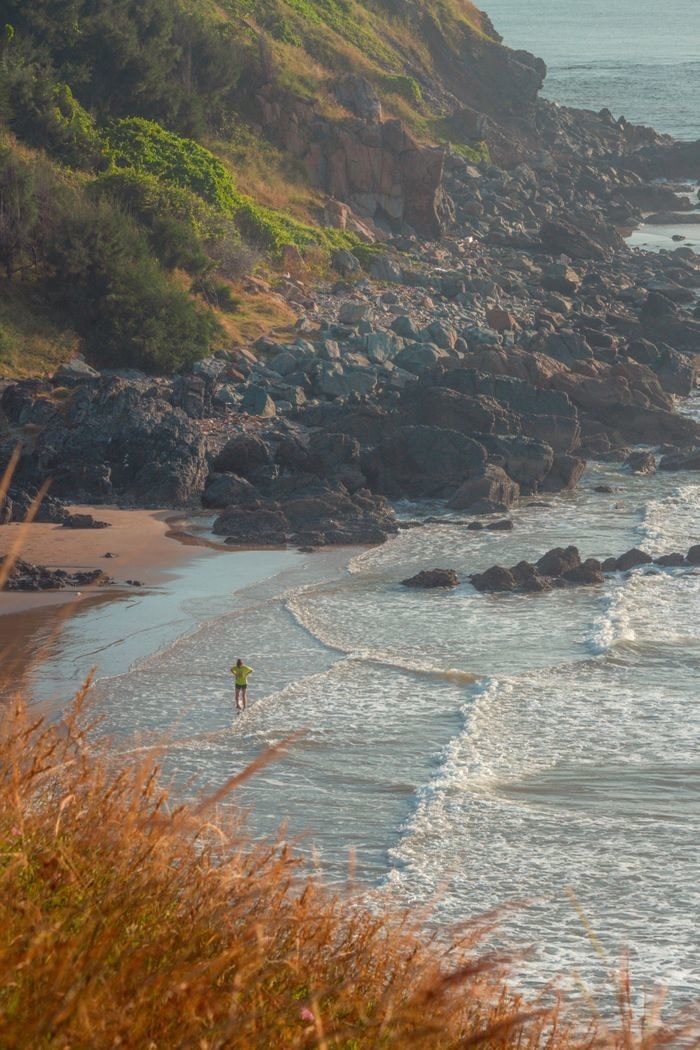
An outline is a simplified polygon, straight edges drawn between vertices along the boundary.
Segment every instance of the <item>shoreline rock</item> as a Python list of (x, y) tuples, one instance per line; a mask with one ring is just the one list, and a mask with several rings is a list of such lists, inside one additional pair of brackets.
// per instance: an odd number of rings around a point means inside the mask
[(494, 565), (482, 572), (470, 575), (471, 583), (477, 591), (484, 593), (539, 593), (562, 587), (599, 585), (605, 582), (605, 576), (615, 572), (628, 572), (633, 569), (653, 565), (664, 568), (686, 567), (700, 564), (700, 544), (691, 547), (686, 555), (676, 552), (654, 558), (646, 552), (634, 548), (617, 557), (610, 557), (601, 562), (594, 557), (582, 560), (578, 548), (574, 546), (554, 548), (547, 552), (535, 563), (523, 561), (509, 568), (499, 565)]

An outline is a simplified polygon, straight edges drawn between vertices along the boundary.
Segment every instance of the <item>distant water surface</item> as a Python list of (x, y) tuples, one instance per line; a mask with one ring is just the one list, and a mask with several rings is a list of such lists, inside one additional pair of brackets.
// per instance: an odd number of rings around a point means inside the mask
[(482, 0), (481, 5), (508, 46), (529, 51), (545, 60), (549, 71), (543, 92), (547, 98), (566, 105), (597, 110), (608, 106), (616, 117), (623, 114), (629, 121), (653, 126), (657, 130), (685, 140), (700, 138), (700, 3), (696, 0), (668, 0), (662, 5), (653, 0), (527, 0)]

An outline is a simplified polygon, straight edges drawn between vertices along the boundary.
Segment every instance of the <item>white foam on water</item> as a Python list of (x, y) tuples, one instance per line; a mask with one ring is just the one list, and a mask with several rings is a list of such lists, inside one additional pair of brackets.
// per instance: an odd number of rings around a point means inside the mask
[(601, 612), (594, 622), (592, 633), (587, 643), (592, 654), (599, 655), (608, 652), (620, 641), (633, 641), (636, 636), (631, 623), (629, 604), (631, 587), (628, 581), (613, 581), (610, 585), (610, 590), (601, 600)]
[[(700, 831), (700, 766), (697, 755), (698, 711), (692, 702), (700, 689), (700, 667), (680, 682), (657, 680), (631, 664), (598, 660), (492, 681), (465, 709), (465, 731), (444, 750), (439, 772), (419, 796), (418, 804), (392, 852), (395, 865), (386, 882), (386, 891), (412, 906), (434, 901), (436, 922), (461, 921), (511, 901), (530, 901), (529, 908), (506, 912), (497, 942), (511, 946), (537, 945), (535, 957), (520, 968), (520, 978), (527, 986), (540, 986), (545, 979), (579, 970), (597, 995), (610, 1000), (609, 971), (614, 971), (625, 947), (631, 950), (637, 993), (649, 988), (658, 975), (683, 975), (670, 994), (676, 1004), (700, 995), (700, 951), (695, 933), (700, 912), (700, 864), (696, 847)], [(568, 895), (571, 886), (609, 955), (609, 965), (602, 964)]]
[(673, 552), (685, 553), (689, 547), (700, 542), (700, 484), (696, 482), (677, 486), (669, 495), (659, 499), (648, 500), (639, 530), (644, 549), (655, 556)]

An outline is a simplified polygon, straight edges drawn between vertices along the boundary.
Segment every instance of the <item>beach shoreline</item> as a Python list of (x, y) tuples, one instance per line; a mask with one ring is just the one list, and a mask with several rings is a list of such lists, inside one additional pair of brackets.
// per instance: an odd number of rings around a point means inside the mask
[[(75, 505), (68, 508), (71, 513), (90, 514), (98, 520), (108, 522), (109, 528), (74, 529), (64, 528), (60, 524), (35, 522), (26, 527), (21, 523), (8, 523), (0, 530), (0, 554), (8, 554), (24, 528), (19, 557), (30, 563), (71, 572), (99, 569), (114, 579), (115, 583), (99, 589), (100, 593), (113, 594), (131, 586), (126, 583), (127, 579), (136, 579), (145, 586), (160, 584), (168, 574), (191, 556), (191, 546), (205, 546), (197, 537), (186, 534), (178, 527), (183, 517), (170, 510), (122, 509), (110, 506), (91, 506)], [(0, 617), (28, 612), (34, 609), (61, 605), (95, 593), (95, 589), (66, 588), (58, 590), (20, 592), (4, 591), (0, 593)]]

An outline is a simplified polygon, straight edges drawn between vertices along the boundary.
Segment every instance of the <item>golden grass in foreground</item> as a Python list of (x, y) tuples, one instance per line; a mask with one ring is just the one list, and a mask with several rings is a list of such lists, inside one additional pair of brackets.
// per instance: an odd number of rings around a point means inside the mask
[(555, 1011), (539, 1010), (507, 992), (502, 963), (478, 956), (477, 933), (446, 949), (416, 933), (402, 915), (375, 916), (329, 895), (298, 871), (297, 861), (282, 844), (256, 845), (236, 826), (214, 823), (216, 803), (241, 777), (196, 806), (172, 806), (158, 782), (156, 767), (117, 766), (88, 739), (91, 728), (82, 711), (87, 685), (64, 721), (47, 725), (17, 696), (5, 712), (0, 738), (0, 1047), (275, 1048), (318, 1047), (516, 1048), (651, 1047), (674, 1041), (679, 1033), (659, 1032), (636, 1038), (629, 1015), (623, 1010), (619, 1031), (575, 1033)]

